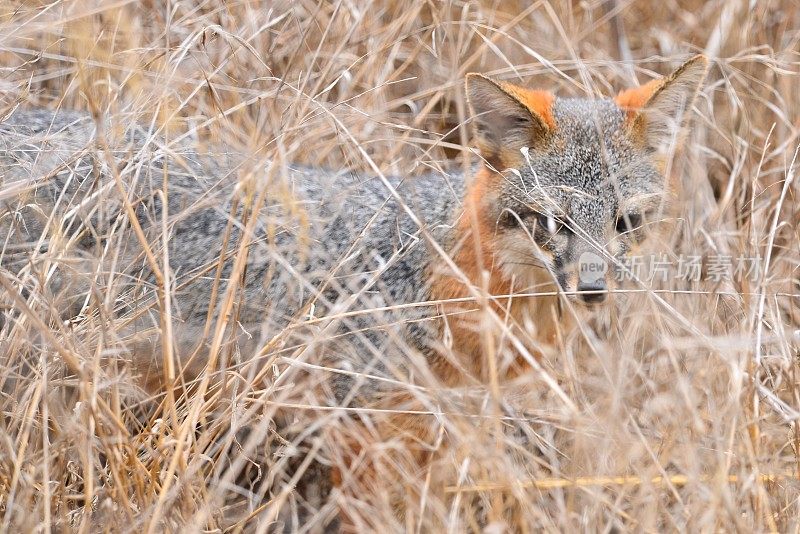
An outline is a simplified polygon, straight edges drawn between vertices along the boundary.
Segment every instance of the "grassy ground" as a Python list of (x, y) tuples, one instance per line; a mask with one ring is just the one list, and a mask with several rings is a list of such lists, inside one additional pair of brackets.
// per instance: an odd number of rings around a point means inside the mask
[[(608, 95), (668, 72), (691, 53), (706, 53), (713, 63), (683, 148), (669, 167), (676, 184), (677, 208), (673, 230), (655, 242), (655, 251), (702, 258), (701, 280), (654, 280), (650, 290), (620, 294), (614, 307), (588, 319), (591, 328), (563, 333), (558, 347), (544, 354), (543, 368), (569, 402), (536, 374), (501, 391), (447, 392), (432, 382), (421, 395), (437, 456), (430, 469), (413, 473), (402, 460), (404, 440), (385, 434), (360, 441), (357, 462), (376, 464), (377, 481), (352, 476), (352, 439), (391, 415), (363, 409), (349, 419), (310, 394), (281, 395), (231, 369), (227, 375), (238, 387), (210, 385), (206, 393), (142, 394), (132, 373), (97, 368), (82, 378), (62, 367), (65, 352), (84, 366), (126, 355), (104, 345), (99, 326), (65, 328), (35, 314), (43, 296), (24, 296), (32, 306), (11, 305), (1, 323), (0, 530), (236, 530), (272, 531), (275, 517), (298, 529), (323, 529), (342, 508), (358, 529), (529, 531), (691, 530), (796, 531), (800, 528), (800, 431), (798, 271), (800, 252), (796, 151), (800, 141), (800, 7), (791, 0), (764, 2), (704, 0), (543, 2), (255, 1), (142, 2), (88, 1), (17, 2), (0, 1), (0, 114), (18, 105), (87, 110), (110, 117), (128, 114), (163, 125), (167, 136), (187, 132), (201, 146), (223, 145), (275, 160), (408, 176), (477, 162), (469, 144), (463, 79), (472, 70), (565, 95)], [(727, 256), (734, 258), (760, 258), (758, 276), (712, 276), (715, 262)], [(313, 499), (313, 481), (330, 465), (339, 466), (344, 483), (326, 499)], [(412, 487), (404, 518), (394, 515), (387, 481)], [(277, 408), (295, 430), (285, 435), (274, 431)]]

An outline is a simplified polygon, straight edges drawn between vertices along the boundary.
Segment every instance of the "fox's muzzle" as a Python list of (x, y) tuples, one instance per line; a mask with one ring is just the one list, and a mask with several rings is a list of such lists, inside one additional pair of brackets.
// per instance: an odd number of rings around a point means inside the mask
[(607, 285), (604, 279), (600, 279), (590, 283), (579, 282), (577, 286), (578, 298), (585, 303), (590, 304), (595, 304), (603, 302), (606, 298), (607, 292)]

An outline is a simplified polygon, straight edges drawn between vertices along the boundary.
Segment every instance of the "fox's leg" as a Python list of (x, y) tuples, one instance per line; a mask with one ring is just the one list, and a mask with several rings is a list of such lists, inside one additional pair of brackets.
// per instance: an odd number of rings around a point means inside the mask
[[(441, 473), (432, 472), (434, 462), (447, 450), (434, 416), (422, 413), (427, 409), (409, 393), (384, 398), (375, 405), (381, 412), (371, 417), (369, 424), (359, 423), (348, 430), (349, 434), (342, 442), (343, 453), (339, 463), (331, 471), (332, 485), (341, 492), (340, 520), (342, 532), (360, 532), (373, 529), (380, 524), (380, 519), (373, 516), (375, 510), (391, 509), (393, 513), (392, 521), (403, 528), (418, 523), (420, 515), (430, 512), (422, 509), (426, 486), (432, 496), (442, 494), (429, 487), (442, 478)], [(434, 507), (439, 503), (426, 503), (427, 508)], [(388, 414), (382, 410), (396, 411)]]
[[(177, 390), (197, 380), (202, 372), (212, 373), (212, 380), (218, 380), (239, 357), (249, 358), (257, 353), (258, 344), (255, 339), (234, 331), (234, 335), (224, 334), (223, 340), (217, 349), (214, 368), (208, 368), (212, 343), (203, 325), (177, 321), (173, 326), (169, 337), (165, 336), (163, 325), (154, 325), (152, 320), (131, 326), (124, 332), (126, 345), (140, 386), (150, 393), (163, 393), (167, 387), (171, 387)], [(171, 350), (165, 351), (164, 343), (170, 343)]]

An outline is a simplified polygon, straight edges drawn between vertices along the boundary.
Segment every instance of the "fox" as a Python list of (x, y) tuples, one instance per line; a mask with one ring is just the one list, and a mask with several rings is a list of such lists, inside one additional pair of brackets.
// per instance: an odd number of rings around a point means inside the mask
[[(514, 325), (526, 325), (534, 338), (545, 344), (564, 315), (559, 309), (561, 297), (588, 305), (600, 303), (609, 295), (610, 273), (586, 282), (578, 274), (579, 258), (589, 252), (611, 263), (627, 254), (664, 201), (668, 189), (658, 152), (671, 141), (675, 125), (692, 105), (707, 70), (707, 58), (696, 55), (668, 76), (604, 99), (558, 98), (548, 91), (527, 89), (477, 74), (466, 76), (466, 91), (476, 143), (482, 163), (470, 179), (458, 173), (408, 179), (365, 176), (300, 167), (287, 169), (285, 181), (254, 175), (251, 187), (270, 188), (247, 245), (236, 251), (233, 244), (248, 231), (236, 218), (247, 161), (229, 154), (202, 154), (186, 144), (166, 146), (138, 124), (122, 135), (122, 145), (101, 151), (97, 138), (104, 126), (87, 113), (14, 109), (0, 123), (2, 263), (25, 295), (41, 287), (66, 299), (73, 316), (90, 313), (93, 306), (121, 307), (129, 314), (153, 296), (159, 265), (174, 271), (173, 322), (181, 328), (179, 353), (194, 354), (209, 341), (199, 334), (220, 308), (211, 299), (225, 288), (214, 287), (215, 269), (224, 282), (233, 270), (232, 257), (244, 251), (247, 256), (235, 314), (244, 337), (263, 342), (313, 307), (317, 318), (338, 310), (386, 308), (399, 304), (435, 302), (443, 308), (438, 326), (414, 321), (399, 338), (428, 354), (435, 370), (451, 384), (464, 375), (485, 379), (479, 327), (463, 302), (477, 299), (476, 287), (486, 289), (498, 311), (510, 307)], [(115, 271), (126, 276), (114, 301), (92, 302), (90, 288)], [(162, 325), (150, 309), (134, 323), (152, 340)], [(373, 332), (366, 335), (371, 354), (381, 354), (383, 341)], [(442, 330), (448, 331), (448, 349), (457, 359), (439, 357)], [(124, 251), (109, 268), (109, 237)], [(354, 313), (346, 329), (354, 332), (370, 320)], [(131, 227), (151, 243), (149, 262)], [(542, 298), (513, 299), (513, 293), (539, 291)], [(408, 307), (398, 319), (416, 319), (419, 311)], [(123, 173), (126, 184), (114, 183), (113, 173)], [(507, 371), (526, 367), (515, 362)]]
[[(604, 306), (614, 295), (614, 272), (658, 220), (671, 191), (665, 152), (676, 140), (706, 76), (709, 59), (698, 54), (670, 74), (606, 98), (559, 97), (546, 90), (526, 88), (475, 73), (466, 75), (465, 88), (479, 164), (469, 172), (449, 171), (414, 177), (371, 175), (302, 166), (219, 147), (198, 148), (189, 134), (170, 140), (155, 123), (141, 122), (138, 117), (112, 122), (95, 113), (15, 107), (0, 112), (0, 267), (2, 317), (0, 345), (18, 322), (32, 320), (79, 329), (84, 324), (120, 326), (99, 342), (114, 354), (128, 354), (143, 384), (158, 388), (187, 376), (224, 372), (227, 365), (279, 356), (284, 362), (310, 364), (322, 361), (333, 375), (318, 382), (341, 407), (385, 395), (393, 384), (431, 377), (449, 386), (483, 384), (527, 374), (569, 321), (568, 306)], [(493, 350), (486, 332), (493, 329), (512, 341), (498, 363), (486, 355)], [(580, 269), (587, 261), (603, 265), (589, 276)], [(409, 421), (406, 426), (424, 434), (423, 423)], [(54, 343), (50, 337), (30, 343)]]

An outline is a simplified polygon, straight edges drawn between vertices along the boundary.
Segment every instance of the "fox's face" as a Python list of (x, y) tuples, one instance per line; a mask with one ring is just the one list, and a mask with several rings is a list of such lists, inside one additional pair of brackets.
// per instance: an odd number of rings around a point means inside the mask
[(699, 55), (665, 78), (619, 94), (615, 99), (561, 99), (542, 91), (527, 90), (477, 75), (468, 76), (467, 89), (476, 127), (478, 146), (488, 169), (481, 176), (484, 194), (480, 206), (483, 223), (492, 225), (494, 256), (505, 274), (529, 285), (540, 282), (543, 268), (569, 296), (588, 303), (601, 302), (632, 245), (646, 237), (648, 226), (663, 218), (661, 213), (667, 190), (659, 154), (672, 143), (684, 111), (691, 106), (707, 69), (707, 61)]

